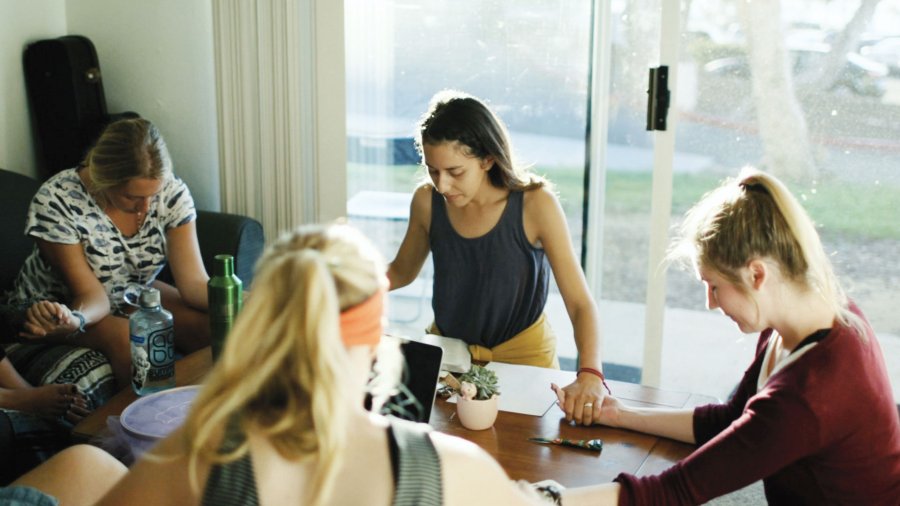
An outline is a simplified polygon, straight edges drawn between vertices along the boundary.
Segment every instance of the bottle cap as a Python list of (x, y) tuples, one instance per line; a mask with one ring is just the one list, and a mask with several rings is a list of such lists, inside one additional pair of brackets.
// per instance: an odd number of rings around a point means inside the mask
[(154, 288), (143, 288), (140, 294), (139, 303), (142, 308), (154, 308), (160, 305), (160, 293), (158, 289)]
[(232, 255), (228, 254), (219, 254), (215, 256), (215, 271), (214, 275), (219, 276), (230, 276), (234, 274), (234, 260)]

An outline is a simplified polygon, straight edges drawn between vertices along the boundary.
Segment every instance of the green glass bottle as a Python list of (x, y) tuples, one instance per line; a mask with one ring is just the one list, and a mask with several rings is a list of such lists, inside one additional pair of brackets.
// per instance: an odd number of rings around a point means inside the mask
[(217, 359), (225, 345), (225, 340), (231, 329), (242, 305), (242, 282), (234, 273), (234, 260), (231, 255), (221, 254), (215, 256), (214, 275), (209, 279), (208, 286), (209, 318), (211, 335), (211, 347), (213, 360)]

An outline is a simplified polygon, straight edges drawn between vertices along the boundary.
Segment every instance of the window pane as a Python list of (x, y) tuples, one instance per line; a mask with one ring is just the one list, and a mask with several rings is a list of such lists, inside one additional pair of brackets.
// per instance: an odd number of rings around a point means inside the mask
[(660, 25), (660, 0), (612, 2), (612, 22), (613, 38), (611, 52), (610, 101), (603, 222), (602, 265), (601, 299), (598, 303), (603, 324), (605, 373), (611, 378), (640, 382), (643, 358), (645, 305), (647, 294), (648, 255), (653, 157), (653, 134), (646, 130), (646, 115), (648, 68), (659, 65)]
[[(900, 57), (900, 1), (881, 1), (874, 12), (859, 12), (859, 7), (870, 2), (752, 2), (742, 11), (732, 1), (688, 1), (678, 81), (678, 135), (673, 200), (673, 220), (675, 224), (690, 204), (725, 177), (734, 175), (743, 164), (763, 166), (770, 160), (767, 167), (785, 180), (813, 217), (844, 285), (868, 317), (880, 339), (898, 398), (900, 390), (900, 321), (896, 316), (896, 301), (900, 296), (900, 262), (893, 260), (900, 251), (900, 224), (896, 205), (900, 199)], [(736, 383), (753, 354), (756, 336), (744, 336), (724, 317), (704, 311), (704, 291), (691, 274), (670, 270), (663, 373), (664, 385), (725, 397)], [(777, 93), (778, 81), (755, 95), (752, 86), (754, 74), (779, 77), (777, 60), (770, 58), (758, 64), (749, 51), (772, 55), (775, 43), (784, 49), (787, 91)], [(697, 369), (690, 361), (668, 358), (700, 351), (716, 358)], [(776, 33), (776, 37), (754, 36), (747, 26)], [(864, 17), (858, 25), (850, 21), (859, 14)], [(761, 19), (767, 20), (761, 25), (747, 25)]]
[[(392, 259), (405, 232), (410, 194), (423, 174), (412, 141), (414, 126), (434, 93), (445, 88), (457, 88), (486, 100), (507, 124), (519, 159), (550, 179), (558, 189), (577, 251), (581, 248), (591, 6), (588, 0), (529, 1), (469, 0), (414, 2), (384, 0), (345, 0), (346, 37), (348, 138), (348, 214), (379, 246), (388, 260)], [(431, 279), (429, 264), (415, 284), (391, 293), (391, 332), (419, 335), (432, 319), (430, 295)], [(560, 355), (574, 357), (575, 351), (570, 324), (553, 285), (548, 312), (560, 341)]]

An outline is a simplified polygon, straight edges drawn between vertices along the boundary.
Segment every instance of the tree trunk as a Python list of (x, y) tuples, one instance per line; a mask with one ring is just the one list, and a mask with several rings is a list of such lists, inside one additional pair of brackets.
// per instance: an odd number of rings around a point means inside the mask
[(813, 178), (817, 172), (808, 137), (808, 130), (801, 106), (797, 100), (784, 43), (784, 35), (781, 25), (780, 0), (757, 0), (752, 2), (738, 1), (742, 23), (747, 39), (747, 49), (752, 78), (752, 86), (760, 137), (764, 151), (762, 166), (767, 170), (785, 179), (797, 181)]
[(862, 0), (854, 15), (845, 27), (833, 45), (823, 67), (818, 75), (819, 90), (829, 90), (836, 85), (840, 77), (840, 73), (846, 64), (846, 54), (855, 50), (859, 42), (862, 32), (870, 23), (876, 8), (881, 0)]
[(614, 85), (620, 88), (623, 104), (639, 110), (647, 105), (648, 70), (651, 66), (658, 65), (659, 25), (659, 9), (657, 0), (632, 0), (627, 2), (623, 15), (626, 46), (616, 48), (619, 57), (613, 73)]

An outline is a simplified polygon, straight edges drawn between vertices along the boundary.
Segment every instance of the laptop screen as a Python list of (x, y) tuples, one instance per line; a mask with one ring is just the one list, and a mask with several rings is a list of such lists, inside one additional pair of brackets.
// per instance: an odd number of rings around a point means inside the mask
[(399, 391), (386, 402), (383, 410), (384, 414), (389, 414), (399, 418), (420, 422), (428, 423), (433, 406), (440, 373), (443, 350), (440, 347), (411, 340), (401, 340), (401, 348), (405, 361), (405, 366)]

